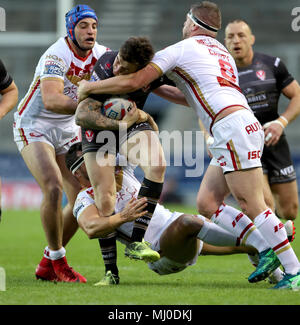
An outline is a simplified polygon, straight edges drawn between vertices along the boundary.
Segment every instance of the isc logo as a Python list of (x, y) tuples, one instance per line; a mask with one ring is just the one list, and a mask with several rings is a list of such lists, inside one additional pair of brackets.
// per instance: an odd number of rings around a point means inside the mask
[(248, 154), (248, 160), (255, 159), (260, 159), (261, 157), (261, 151), (259, 150), (255, 151), (249, 151)]

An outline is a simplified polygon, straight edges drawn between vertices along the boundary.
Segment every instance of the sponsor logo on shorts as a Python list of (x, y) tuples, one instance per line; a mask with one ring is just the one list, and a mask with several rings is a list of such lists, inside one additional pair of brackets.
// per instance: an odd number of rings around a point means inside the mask
[(71, 140), (70, 143), (74, 143), (74, 142), (78, 141), (79, 137), (78, 139), (78, 136), (77, 136)]
[(32, 132), (31, 133), (30, 131), (29, 136), (34, 137), (39, 137), (43, 136), (43, 134)]
[(260, 159), (261, 157), (261, 151), (259, 150), (255, 150), (257, 151), (249, 151), (248, 154), (248, 160), (256, 159)]
[(260, 123), (259, 122), (255, 122), (255, 123), (248, 125), (245, 127), (246, 132), (249, 134), (256, 132), (262, 129), (262, 127)]
[(92, 130), (88, 130), (85, 132), (85, 136), (88, 142), (90, 142), (94, 139), (94, 135), (95, 135), (93, 131)]
[(294, 169), (293, 165), (291, 165), (285, 168), (281, 169), (280, 170), (280, 174), (286, 176), (290, 174), (293, 174), (295, 170)]

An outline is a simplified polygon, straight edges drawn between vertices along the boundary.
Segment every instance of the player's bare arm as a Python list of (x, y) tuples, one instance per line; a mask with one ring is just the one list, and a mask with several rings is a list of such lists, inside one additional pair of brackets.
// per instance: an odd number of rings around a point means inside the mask
[(277, 120), (272, 121), (265, 124), (264, 127), (266, 143), (267, 146), (274, 145), (278, 142), (283, 132), (285, 127), (291, 122), (296, 119), (300, 112), (300, 87), (297, 81), (295, 80), (292, 82), (281, 91), (290, 100), (288, 105), (286, 109)]
[(63, 94), (64, 88), (64, 84), (62, 80), (52, 78), (54, 79), (41, 80), (41, 90), (42, 98), (45, 108), (50, 111), (55, 113), (71, 115), (75, 114), (77, 103), (76, 101), (67, 96)]
[(0, 120), (9, 112), (16, 106), (18, 99), (18, 89), (16, 85), (13, 81), (8, 87), (0, 92), (0, 93), (2, 96), (0, 102)]
[(161, 73), (150, 64), (149, 63), (146, 67), (134, 73), (125, 75), (121, 75), (103, 80), (99, 81), (91, 82), (81, 81), (77, 90), (78, 100), (80, 101), (84, 99), (90, 95), (88, 94), (124, 94), (132, 92), (148, 85), (153, 81), (161, 76)]
[(145, 215), (148, 211), (143, 211), (147, 205), (147, 199), (145, 198), (138, 199), (132, 198), (128, 203), (122, 211), (109, 217), (105, 217), (100, 214), (95, 204), (88, 207), (83, 211), (78, 220), (79, 225), (88, 236), (91, 239), (95, 238), (104, 237), (111, 233), (117, 228), (124, 223), (132, 221), (136, 219)]
[(91, 98), (87, 98), (79, 103), (76, 111), (75, 118), (76, 124), (84, 128), (90, 129), (103, 130), (118, 130), (122, 122), (123, 126), (126, 122), (128, 128), (137, 122), (143, 122), (148, 119), (148, 115), (144, 112), (138, 109), (135, 104), (130, 112), (129, 111), (121, 121), (108, 118), (102, 114), (100, 109), (102, 105), (102, 103), (98, 101)]
[(189, 107), (189, 106), (183, 93), (176, 87), (168, 85), (164, 85), (152, 91), (154, 92), (153, 93), (163, 98), (176, 104), (183, 105)]

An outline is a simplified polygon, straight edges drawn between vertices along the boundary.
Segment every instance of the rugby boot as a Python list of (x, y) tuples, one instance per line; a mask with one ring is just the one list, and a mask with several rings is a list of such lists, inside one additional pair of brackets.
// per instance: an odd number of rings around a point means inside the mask
[(160, 259), (160, 254), (157, 252), (151, 249), (150, 245), (151, 244), (143, 240), (142, 242), (133, 242), (128, 245), (125, 249), (125, 256), (131, 258), (131, 259), (142, 260), (148, 263), (154, 262)]
[(113, 275), (111, 271), (107, 271), (104, 277), (98, 282), (93, 285), (96, 286), (103, 286), (114, 285), (118, 285), (120, 280), (118, 276), (114, 274)]
[(43, 257), (39, 264), (37, 266), (35, 271), (35, 275), (37, 279), (40, 279), (46, 281), (55, 281), (55, 282), (59, 281), (58, 277), (57, 277), (55, 272), (53, 268), (51, 260), (45, 257)]
[(277, 283), (272, 289), (290, 289), (294, 291), (299, 291), (300, 289), (300, 271), (295, 275), (289, 274), (285, 274), (282, 280)]
[(58, 279), (63, 282), (77, 282), (86, 283), (87, 281), (85, 277), (84, 277), (80, 274), (72, 269), (68, 264), (65, 255), (64, 257), (56, 260), (52, 260), (52, 265)]
[(271, 248), (269, 248), (259, 253), (259, 262), (257, 267), (255, 271), (248, 277), (248, 281), (251, 283), (257, 282), (265, 279), (281, 264), (278, 258), (274, 252)]

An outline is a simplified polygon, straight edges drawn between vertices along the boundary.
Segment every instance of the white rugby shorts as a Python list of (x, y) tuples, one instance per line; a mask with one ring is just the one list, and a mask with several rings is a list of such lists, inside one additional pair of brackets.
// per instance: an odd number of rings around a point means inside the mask
[(213, 144), (209, 147), (213, 157), (210, 163), (212, 165), (222, 167), (223, 173), (248, 169), (262, 166), (260, 159), (262, 155), (264, 143), (264, 132), (262, 126), (251, 111), (244, 109), (242, 109), (231, 114), (218, 121), (213, 125), (212, 130), (214, 140)]
[(14, 140), (17, 146), (20, 153), (24, 147), (31, 143), (36, 142), (41, 142), (46, 143), (53, 147), (55, 151), (56, 155), (65, 154), (69, 149), (72, 144), (80, 141), (81, 137), (80, 127), (75, 124), (70, 125), (65, 127), (57, 126), (50, 123), (42, 123), (37, 127), (25, 127), (27, 126), (17, 128), (15, 124), (13, 129), (14, 135)]

